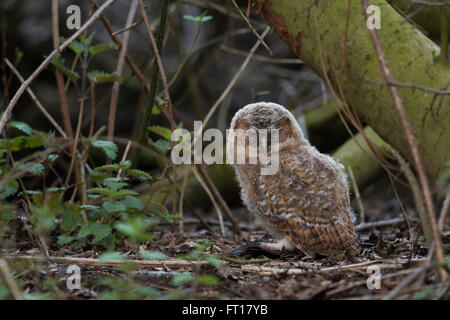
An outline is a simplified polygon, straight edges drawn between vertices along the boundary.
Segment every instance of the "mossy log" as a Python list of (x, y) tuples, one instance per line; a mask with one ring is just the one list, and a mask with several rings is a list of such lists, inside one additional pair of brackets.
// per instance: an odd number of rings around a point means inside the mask
[[(374, 181), (384, 173), (384, 169), (374, 160), (375, 157), (361, 133), (357, 133), (354, 138), (351, 138), (332, 154), (333, 158), (339, 161), (346, 169), (351, 168), (352, 170), (359, 188), (361, 188)], [(366, 135), (373, 143), (383, 150), (387, 151), (387, 143), (378, 136), (373, 129), (369, 127), (365, 127), (364, 130)]]
[[(380, 137), (397, 149), (411, 162), (412, 158), (389, 90), (386, 85), (382, 85), (385, 81), (380, 72), (380, 67), (363, 13), (361, 1), (351, 1), (348, 25), (348, 37), (345, 50), (345, 36), (347, 7), (348, 1), (274, 0), (258, 0), (258, 8), (268, 23), (305, 63), (324, 79), (325, 72), (336, 92), (339, 92), (338, 83), (343, 89), (344, 95), (343, 99), (350, 101), (347, 90), (346, 73), (347, 67), (351, 97), (360, 117), (378, 133)], [(410, 24), (384, 0), (371, 0), (371, 4), (380, 7), (382, 26), (377, 32), (391, 71), (396, 82), (407, 84), (413, 84), (435, 89), (447, 88), (450, 77), (450, 66), (435, 59), (440, 50), (438, 46)], [(427, 174), (434, 180), (444, 167), (446, 160), (450, 158), (450, 136), (448, 128), (450, 121), (449, 95), (441, 95), (436, 98), (434, 93), (408, 87), (400, 87), (399, 91), (405, 106)]]

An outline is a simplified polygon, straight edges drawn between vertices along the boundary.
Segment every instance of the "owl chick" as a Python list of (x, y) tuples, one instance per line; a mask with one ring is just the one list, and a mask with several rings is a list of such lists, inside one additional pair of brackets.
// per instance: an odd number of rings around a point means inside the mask
[(325, 256), (354, 255), (359, 252), (358, 239), (352, 219), (347, 179), (342, 166), (330, 157), (317, 151), (304, 136), (294, 116), (286, 108), (274, 103), (259, 102), (245, 106), (236, 113), (232, 120), (227, 140), (227, 157), (236, 148), (238, 128), (245, 132), (251, 129), (258, 131), (262, 129), (278, 131), (278, 141), (266, 144), (268, 151), (278, 149), (278, 170), (275, 174), (267, 175), (261, 174), (262, 163), (234, 163), (236, 176), (241, 188), (241, 197), (250, 212), (257, 215), (274, 238), (280, 240), (273, 243), (261, 243), (259, 248), (273, 253), (297, 248), (308, 256), (319, 254)]

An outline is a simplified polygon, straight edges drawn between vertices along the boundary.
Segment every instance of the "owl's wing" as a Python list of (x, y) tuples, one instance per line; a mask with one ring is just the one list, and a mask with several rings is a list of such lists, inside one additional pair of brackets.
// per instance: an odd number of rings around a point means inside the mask
[(344, 174), (338, 164), (328, 157), (319, 153), (314, 150), (306, 157), (300, 157), (295, 153), (290, 153), (283, 157), (280, 156), (280, 172), (275, 176), (259, 176), (254, 186), (260, 201), (259, 212), (274, 229), (285, 236), (302, 251), (327, 255), (333, 252), (350, 249), (357, 244), (357, 238), (353, 223), (349, 215), (349, 197)]

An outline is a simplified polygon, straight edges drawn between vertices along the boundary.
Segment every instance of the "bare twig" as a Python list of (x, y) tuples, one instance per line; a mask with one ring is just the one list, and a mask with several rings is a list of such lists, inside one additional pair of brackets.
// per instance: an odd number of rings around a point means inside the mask
[(206, 171), (202, 165), (196, 165), (202, 177), (205, 181), (209, 189), (210, 189), (214, 196), (217, 200), (219, 204), (225, 212), (227, 216), (230, 220), (233, 226), (233, 230), (234, 230), (236, 234), (240, 234), (240, 230), (236, 221), (231, 211), (223, 198), (213, 182)]
[(7, 262), (4, 258), (0, 258), (0, 269), (1, 269), (6, 282), (15, 300), (22, 300), (22, 294), (21, 294), (19, 289), (9, 269)]
[(196, 178), (205, 191), (209, 197), (215, 208), (220, 224), (221, 234), (225, 236), (225, 230), (223, 222), (223, 218), (222, 213), (218, 204), (217, 203), (216, 199), (211, 192), (210, 188), (206, 185), (199, 173), (198, 167), (194, 166), (193, 167), (193, 172)]
[[(113, 85), (109, 112), (108, 127), (108, 140), (112, 140), (114, 134), (116, 114), (120, 83), (116, 80)], [(125, 58), (127, 50), (130, 31), (126, 30), (124, 35), (116, 70), (116, 74), (120, 77), (122, 74), (124, 63)], [(137, 0), (133, 0), (131, 4), (127, 19), (125, 29), (129, 28), (131, 25), (135, 15), (137, 7)]]
[(360, 212), (360, 223), (364, 223), (365, 219), (365, 213), (364, 206), (362, 201), (357, 183), (351, 167), (348, 167), (348, 170), (349, 174), (355, 194)]
[[(55, 74), (57, 82), (58, 93), (59, 95), (61, 112), (63, 120), (65, 130), (67, 134), (70, 138), (73, 138), (73, 131), (71, 123), (69, 106), (65, 89), (64, 81), (62, 73), (57, 69), (55, 69)], [(59, 35), (58, 12), (58, 0), (52, 0), (52, 23), (53, 45), (53, 49), (58, 51), (59, 41)]]
[(438, 95), (450, 95), (450, 91), (448, 90), (440, 90), (427, 87), (419, 85), (406, 83), (401, 83), (393, 81), (389, 81), (381, 82), (369, 79), (365, 79), (365, 81), (373, 84), (383, 86), (387, 85), (399, 87), (404, 88), (409, 88), (416, 89), (437, 94)]
[(443, 203), (439, 218), (438, 225), (439, 231), (443, 234), (445, 222), (450, 204), (450, 193), (448, 193), (445, 198)]
[[(432, 231), (437, 261), (440, 263), (444, 260), (444, 256), (439, 231), (437, 227), (431, 193), (427, 177), (424, 170), (420, 154), (419, 154), (414, 135), (410, 124), (408, 120), (406, 112), (396, 86), (388, 85), (393, 98), (396, 109), (399, 115), (402, 126), (405, 133), (406, 139), (412, 155), (417, 172), (422, 191), (424, 195), (428, 215)], [(376, 29), (369, 29), (369, 30), (382, 71), (385, 78), (388, 83), (394, 82), (394, 79), (388, 66)], [(363, 6), (363, 13), (367, 20), (367, 14), (368, 0), (362, 0)], [(441, 277), (442, 279), (446, 278), (446, 271), (442, 268), (440, 268)]]
[[(244, 61), (224, 91), (211, 108), (206, 116), (203, 121), (203, 127), (205, 128), (207, 124), (211, 117), (222, 102), (236, 83), (238, 79), (244, 70), (247, 66), (253, 55), (258, 48), (261, 42), (258, 40), (252, 48)], [(264, 31), (261, 36), (262, 40), (270, 30), (270, 27), (266, 27)]]
[(419, 184), (415, 176), (406, 160), (400, 155), (400, 153), (389, 145), (387, 145), (388, 150), (394, 155), (400, 165), (402, 171), (406, 177), (410, 186), (412, 190), (416, 209), (421, 221), (423, 230), (427, 241), (430, 246), (434, 238), (433, 237), (431, 229), (425, 207), (424, 202), (423, 196), (421, 192)]
[(410, 0), (412, 3), (417, 4), (418, 4), (426, 6), (450, 6), (450, 2), (444, 2), (446, 1), (440, 2), (433, 2), (418, 0)]
[(122, 265), (126, 263), (132, 263), (137, 266), (144, 267), (149, 267), (158, 268), (166, 266), (173, 268), (174, 267), (182, 268), (189, 267), (199, 266), (204, 265), (209, 263), (205, 261), (199, 261), (169, 260), (156, 261), (150, 260), (135, 260), (131, 259), (117, 260), (107, 260), (105, 261), (97, 259), (91, 258), (63, 257), (56, 257), (50, 256), (47, 258), (43, 256), (7, 255), (4, 257), (9, 260), (13, 260), (32, 261), (43, 263), (57, 263), (80, 264), (94, 266), (115, 266)]
[[(254, 54), (252, 58), (252, 59), (264, 62), (275, 64), (304, 64), (304, 62), (300, 59), (280, 58), (276, 58), (264, 56), (262, 55)], [(248, 52), (241, 50), (236, 49), (225, 46), (220, 47), (223, 51), (242, 56), (247, 56)]]
[(240, 9), (235, 0), (232, 0), (232, 2), (235, 7), (248, 26), (249, 28), (255, 36), (259, 39), (262, 44), (267, 50), (272, 57), (273, 55), (273, 54), (271, 50), (254, 28), (251, 24), (247, 17), (243, 13)]
[(67, 40), (56, 49), (51, 52), (47, 57), (31, 75), (27, 79), (20, 87), (17, 91), (7, 107), (0, 121), (0, 133), (2, 132), (5, 125), (14, 107), (17, 103), (19, 99), (35, 78), (44, 70), (54, 57), (55, 57), (68, 46), (74, 41), (93, 23), (97, 20), (99, 16), (108, 6), (112, 4), (116, 0), (106, 0), (102, 6), (88, 19), (84, 25)]
[[(167, 80), (157, 43), (155, 39), (149, 23), (148, 19), (142, 0), (139, 0), (139, 5), (140, 11), (145, 23), (149, 37), (150, 38), (156, 60), (163, 85), (164, 90), (165, 100), (168, 106), (169, 122), (171, 131), (174, 132), (176, 128), (176, 126), (173, 115), (173, 107), (171, 102)], [(173, 179), (172, 192), (172, 210), (175, 215), (177, 208), (177, 201), (176, 172), (176, 165), (172, 162)], [(167, 1), (164, 2), (165, 10), (163, 7), (163, 10), (167, 11)], [(172, 141), (172, 148), (175, 144), (175, 141)], [(146, 123), (142, 124), (146, 127)], [(149, 108), (149, 106), (146, 107)], [(145, 111), (148, 112), (148, 110)]]
[(395, 218), (393, 219), (386, 220), (371, 222), (365, 223), (361, 223), (357, 225), (355, 227), (357, 231), (361, 231), (367, 229), (379, 227), (395, 225), (406, 221), (405, 220), (404, 218)]
[(285, 268), (275, 267), (268, 267), (248, 265), (243, 265), (241, 268), (242, 271), (251, 272), (256, 272), (262, 276), (269, 275), (285, 274), (290, 275), (298, 275), (316, 273), (328, 273), (342, 270), (351, 271), (355, 272), (366, 271), (367, 266), (372, 265), (377, 265), (380, 269), (384, 270), (389, 269), (401, 269), (409, 264), (410, 260), (404, 259), (400, 259), (397, 261), (393, 261), (388, 263), (378, 260), (368, 261), (360, 263), (351, 264), (345, 265), (339, 265), (330, 267), (320, 268), (293, 268), (289, 267)]
[[(50, 122), (61, 135), (65, 138), (67, 138), (67, 136), (63, 129), (62, 129), (54, 119), (47, 111), (37, 98), (33, 91), (32, 91), (30, 87), (26, 89), (31, 98), (36, 105), (44, 115)], [(10, 61), (6, 58), (5, 60), (6, 64), (16, 76), (22, 84), (25, 81), (19, 72)]]

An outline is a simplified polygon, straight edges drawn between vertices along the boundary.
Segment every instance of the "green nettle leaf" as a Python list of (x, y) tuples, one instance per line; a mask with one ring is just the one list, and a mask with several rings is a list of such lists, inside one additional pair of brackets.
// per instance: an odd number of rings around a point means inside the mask
[(67, 209), (63, 212), (61, 222), (60, 221), (60, 226), (63, 231), (69, 232), (73, 230), (78, 224), (78, 218), (76, 214)]
[(138, 195), (138, 193), (134, 191), (126, 189), (122, 190), (120, 190), (113, 196), (116, 198), (121, 198), (127, 196), (133, 196)]
[(125, 196), (120, 202), (124, 204), (128, 209), (132, 209), (141, 210), (143, 209), (143, 205), (140, 199), (137, 198), (133, 196)]
[[(129, 184), (125, 182), (121, 182), (121, 178), (106, 178), (103, 183), (105, 186), (113, 191), (119, 190), (128, 185)], [(113, 192), (111, 193), (111, 197), (117, 197), (117, 193)]]
[(124, 170), (128, 169), (131, 165), (132, 164), (130, 160), (125, 160), (123, 161), (122, 161), (119, 163), (120, 169)]
[(118, 171), (120, 168), (118, 164), (109, 164), (94, 168), (94, 171)]
[(155, 103), (152, 108), (152, 113), (153, 115), (157, 115), (161, 114), (161, 112), (159, 108)]
[(57, 243), (60, 245), (66, 245), (73, 241), (74, 239), (75, 241), (75, 237), (71, 236), (63, 235), (61, 235), (57, 237), (58, 239)]
[(167, 151), (171, 146), (171, 141), (164, 139), (160, 139), (154, 143), (157, 148), (159, 148), (162, 153), (166, 153)]
[(75, 54), (80, 55), (84, 50), (84, 46), (78, 41), (73, 41), (69, 46), (69, 47)]
[(35, 227), (38, 234), (41, 234), (48, 233), (54, 229), (56, 225), (55, 222), (55, 212), (49, 209), (50, 208), (35, 207), (33, 211), (34, 213), (31, 219)]
[(170, 129), (160, 126), (152, 126), (148, 128), (148, 130), (165, 138), (170, 141), (171, 139), (172, 133)]
[(79, 79), (80, 77), (80, 75), (76, 72), (69, 69), (64, 65), (64, 61), (62, 58), (58, 57), (59, 58), (54, 58), (51, 60), (51, 64), (52, 64), (60, 71), (70, 79), (70, 80), (75, 81)]
[(94, 31), (93, 33), (91, 33), (86, 39), (86, 37), (82, 35), (81, 37), (80, 35), (80, 41), (85, 47), (89, 47), (92, 41), (93, 37), (95, 33)]
[(104, 43), (101, 43), (90, 47), (89, 50), (90, 54), (93, 56), (97, 54), (105, 51), (116, 50), (120, 47), (115, 43), (112, 42), (108, 44)]
[(150, 287), (146, 287), (140, 286), (140, 287), (136, 289), (136, 292), (148, 297), (153, 298), (161, 296), (161, 292), (158, 290), (154, 288)]
[(3, 186), (0, 186), (0, 199), (4, 199), (8, 197), (17, 193), (19, 186), (18, 182), (15, 180), (14, 180)]
[(166, 259), (167, 257), (166, 255), (158, 251), (145, 251), (145, 252), (141, 254), (141, 258), (145, 260), (158, 260), (158, 261)]
[(91, 141), (92, 146), (99, 148), (103, 150), (107, 156), (113, 160), (115, 159), (118, 151), (118, 148), (116, 144), (110, 141), (98, 140), (94, 141)]
[(205, 260), (213, 266), (217, 268), (220, 267), (221, 263), (220, 259), (214, 256), (207, 256)]
[(58, 154), (49, 154), (47, 158), (49, 160), (53, 162), (54, 161), (59, 157)]
[(215, 286), (219, 284), (219, 280), (216, 276), (207, 274), (202, 274), (204, 275), (199, 275), (197, 278), (198, 283), (209, 286)]
[(81, 205), (76, 208), (78, 208), (82, 210), (87, 210), (91, 211), (95, 213), (99, 213), (99, 208), (100, 208), (99, 206), (91, 205)]
[(87, 190), (87, 192), (92, 193), (99, 194), (105, 196), (110, 196), (111, 194), (111, 190), (107, 188), (91, 188)]
[(94, 244), (99, 242), (111, 234), (112, 230), (112, 228), (108, 225), (102, 224), (98, 222), (88, 225), (83, 225), (79, 232), (77, 236), (79, 238), (83, 238), (93, 234), (94, 237), (93, 242)]
[(178, 286), (191, 282), (194, 278), (192, 274), (188, 273), (182, 273), (177, 275), (172, 278), (172, 283), (174, 286)]
[(130, 169), (132, 170), (128, 170), (128, 172), (127, 172), (129, 176), (133, 176), (138, 178), (144, 181), (153, 179), (151, 178), (153, 177), (146, 172), (138, 169)]
[(13, 127), (23, 132), (28, 135), (32, 135), (32, 129), (27, 123), (15, 121), (12, 121), (7, 124), (8, 127)]
[(121, 85), (123, 82), (123, 78), (119, 76), (115, 73), (107, 73), (103, 71), (97, 70), (91, 72), (90, 73), (89, 71), (88, 76), (90, 80), (95, 82), (96, 83), (100, 83), (119, 82)]
[(27, 170), (30, 174), (31, 173), (35, 175), (39, 175), (42, 174), (42, 173), (45, 168), (41, 163), (37, 163), (35, 164)]
[(101, 254), (98, 259), (100, 263), (101, 262), (120, 261), (125, 261), (125, 257), (120, 253), (116, 252), (108, 252)]
[(126, 211), (127, 208), (126, 207), (122, 202), (108, 201), (104, 203), (103, 203), (102, 207), (105, 211), (107, 213), (121, 212)]
[(23, 147), (26, 148), (34, 148), (43, 146), (43, 142), (37, 136), (33, 135), (34, 136), (25, 137)]

